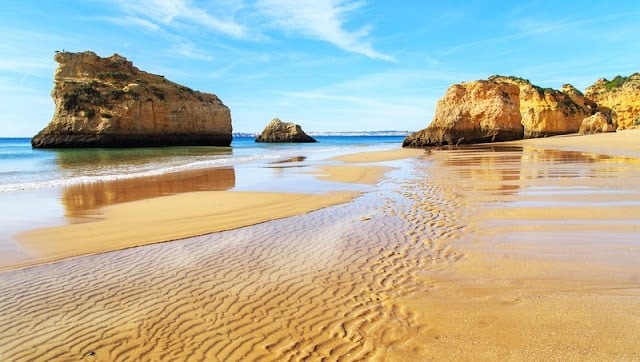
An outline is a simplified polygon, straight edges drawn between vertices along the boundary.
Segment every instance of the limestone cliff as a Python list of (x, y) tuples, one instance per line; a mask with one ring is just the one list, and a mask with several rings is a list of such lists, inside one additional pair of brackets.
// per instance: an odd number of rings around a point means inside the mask
[(635, 73), (627, 77), (619, 76), (610, 81), (604, 78), (599, 80), (594, 84), (586, 89), (585, 95), (597, 103), (600, 111), (610, 112), (613, 122), (618, 123), (618, 129), (640, 128), (640, 73)]
[(428, 128), (410, 135), (403, 142), (403, 147), (415, 147), (503, 141), (523, 138), (523, 128), (521, 121), (518, 86), (509, 83), (481, 80), (452, 85), (446, 92), (443, 98), (438, 101), (434, 118)]
[(409, 147), (418, 147), (447, 144), (491, 142), (512, 139), (541, 137), (578, 132), (584, 119), (591, 116), (598, 108), (596, 103), (569, 84), (565, 84), (561, 91), (549, 88), (541, 88), (522, 78), (496, 75), (488, 79), (452, 85), (443, 98), (438, 102), (434, 119), (426, 129), (415, 133), (406, 138), (403, 144)]
[(583, 94), (571, 85), (565, 84), (561, 91), (550, 88), (543, 88), (533, 85), (526, 79), (510, 76), (491, 76), (490, 80), (497, 82), (513, 84), (519, 86), (520, 111), (524, 128), (524, 138), (542, 137), (563, 134), (574, 133), (578, 131), (583, 119), (590, 116), (592, 112), (593, 102), (585, 98)]
[(232, 138), (232, 129), (230, 111), (216, 95), (198, 92), (167, 80), (162, 76), (141, 71), (125, 58), (116, 54), (107, 58), (98, 57), (95, 53), (89, 51), (80, 53), (58, 52), (54, 58), (59, 64), (54, 76), (54, 86), (52, 94), (55, 104), (55, 112), (49, 125), (32, 138), (32, 146), (38, 148), (171, 146), (176, 145), (204, 145), (229, 146)]
[(280, 119), (276, 118), (269, 122), (261, 134), (256, 138), (255, 142), (284, 143), (310, 143), (317, 141), (310, 136), (309, 136), (302, 130), (301, 126), (294, 123), (286, 122), (282, 122)]

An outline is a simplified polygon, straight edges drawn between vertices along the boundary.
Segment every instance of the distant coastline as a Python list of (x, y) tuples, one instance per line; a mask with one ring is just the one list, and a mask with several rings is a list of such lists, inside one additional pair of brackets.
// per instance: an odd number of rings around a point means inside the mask
[[(310, 132), (306, 133), (313, 136), (356, 136), (360, 137), (367, 136), (400, 136), (405, 137), (412, 133), (412, 131), (386, 130), (379, 131), (354, 131), (334, 132), (324, 131)], [(256, 137), (260, 132), (237, 132), (233, 133), (233, 137)]]

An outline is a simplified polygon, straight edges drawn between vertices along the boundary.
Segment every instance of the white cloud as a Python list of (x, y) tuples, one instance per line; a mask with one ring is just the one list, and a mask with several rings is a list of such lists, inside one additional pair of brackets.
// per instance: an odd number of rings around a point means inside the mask
[(142, 27), (149, 31), (173, 30), (177, 34), (181, 34), (185, 30), (196, 29), (201, 35), (203, 30), (236, 39), (265, 40), (264, 31), (269, 29), (327, 42), (348, 52), (363, 55), (372, 59), (395, 61), (392, 56), (375, 50), (370, 40), (371, 26), (366, 24), (357, 29), (347, 29), (349, 17), (354, 15), (356, 11), (366, 4), (361, 0), (303, 0), (299, 1), (281, 0), (258, 0), (251, 2), (240, 0), (221, 0), (213, 4), (209, 4), (188, 0), (141, 0), (137, 1), (115, 0), (117, 5), (127, 14), (122, 18), (108, 18), (109, 21), (122, 25)]
[(214, 7), (220, 12), (213, 14), (205, 8), (199, 7), (188, 0), (142, 0), (138, 1), (118, 0), (118, 4), (130, 14), (130, 19), (133, 23), (153, 29), (160, 24), (182, 28), (195, 25), (204, 27), (209, 30), (221, 33), (232, 37), (241, 38), (246, 35), (246, 28), (234, 20), (233, 13), (227, 13), (231, 7)]
[(160, 30), (160, 27), (155, 23), (149, 20), (145, 19), (135, 16), (127, 16), (123, 18), (118, 18), (112, 17), (104, 18), (105, 20), (118, 25), (132, 26), (136, 26), (141, 27), (147, 30), (152, 32), (156, 32)]
[(193, 59), (198, 60), (210, 61), (215, 58), (206, 53), (199, 50), (190, 42), (181, 42), (183, 43), (176, 44), (173, 48), (173, 52), (174, 52), (184, 57)]
[[(629, 13), (608, 14), (596, 17), (580, 18), (557, 20), (544, 19), (524, 17), (511, 20), (510, 27), (514, 30), (507, 34), (468, 42), (452, 46), (444, 50), (440, 55), (444, 56), (463, 51), (472, 48), (486, 47), (496, 44), (512, 42), (519, 39), (540, 37), (552, 35), (556, 39), (561, 32), (564, 37), (575, 36), (585, 36), (585, 29), (592, 28), (596, 30), (594, 35), (601, 35), (607, 33), (608, 28), (595, 27), (594, 24), (607, 23), (616, 21), (620, 18), (629, 17), (637, 17), (640, 13), (636, 12)], [(616, 27), (613, 33), (613, 39), (621, 39), (620, 29)]]
[(366, 26), (356, 31), (349, 31), (345, 29), (348, 15), (365, 4), (361, 1), (336, 0), (316, 1), (312, 0), (302, 1), (278, 0), (258, 0), (256, 4), (257, 9), (262, 13), (278, 28), (328, 42), (346, 51), (366, 56), (370, 58), (388, 61), (395, 61), (392, 56), (376, 51), (367, 38), (370, 33), (370, 27)]

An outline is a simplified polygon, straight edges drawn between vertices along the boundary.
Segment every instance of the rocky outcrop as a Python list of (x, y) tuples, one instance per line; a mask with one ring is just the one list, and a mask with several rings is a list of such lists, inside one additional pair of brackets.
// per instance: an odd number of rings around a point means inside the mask
[(542, 88), (534, 85), (526, 79), (509, 76), (492, 76), (488, 79), (452, 85), (447, 91), (444, 97), (438, 102), (434, 119), (428, 127), (407, 137), (402, 144), (406, 147), (419, 147), (448, 144), (477, 143), (550, 136), (578, 132), (584, 119), (591, 116), (599, 106), (571, 85), (565, 84), (561, 91), (549, 88)]
[(588, 117), (583, 120), (579, 130), (579, 134), (592, 134), (597, 133), (616, 132), (617, 126), (610, 116), (604, 113), (600, 112), (596, 112), (593, 116)]
[(256, 138), (255, 142), (282, 143), (309, 143), (316, 142), (316, 140), (306, 134), (299, 125), (287, 122), (282, 122), (280, 119), (276, 118), (269, 122), (261, 134)]
[(627, 77), (619, 76), (610, 81), (604, 78), (599, 80), (594, 84), (586, 89), (585, 95), (597, 103), (599, 111), (610, 111), (613, 122), (617, 123), (619, 129), (640, 128), (640, 73), (635, 73)]
[(524, 128), (524, 138), (530, 138), (543, 137), (577, 132), (584, 118), (591, 116), (593, 103), (584, 97), (582, 93), (569, 84), (565, 84), (561, 91), (550, 88), (543, 88), (533, 85), (527, 79), (509, 76), (491, 76), (490, 80), (497, 82), (513, 84), (519, 86), (520, 111)]
[(418, 147), (513, 140), (522, 138), (524, 133), (521, 119), (519, 103), (519, 89), (517, 85), (491, 81), (481, 80), (452, 85), (446, 92), (443, 98), (438, 101), (434, 118), (432, 122), (426, 129), (409, 135), (403, 142), (403, 147)]
[(54, 86), (52, 94), (55, 104), (55, 112), (49, 125), (32, 139), (32, 146), (38, 148), (170, 146), (175, 145), (202, 145), (229, 146), (232, 138), (232, 129), (230, 111), (216, 95), (199, 92), (167, 80), (162, 76), (141, 71), (125, 58), (116, 54), (107, 58), (102, 58), (90, 51), (81, 53), (59, 52), (54, 58), (59, 64), (54, 76)]

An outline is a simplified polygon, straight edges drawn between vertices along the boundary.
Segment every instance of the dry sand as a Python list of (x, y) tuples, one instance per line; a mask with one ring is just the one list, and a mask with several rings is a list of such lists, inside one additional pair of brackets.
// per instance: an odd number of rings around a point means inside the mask
[[(413, 161), (402, 163), (404, 172), (394, 173), (393, 182), (346, 203), (298, 216), (199, 237), (102, 254), (3, 273), (0, 286), (0, 358), (7, 360), (345, 360), (401, 361), (432, 360), (640, 360), (640, 229), (640, 169), (636, 158), (600, 150), (613, 149), (639, 135), (620, 133), (610, 145), (608, 137), (580, 137), (570, 152), (555, 144), (544, 148), (527, 140), (516, 144), (480, 146), (430, 152)], [(589, 154), (577, 153), (582, 141)]]

